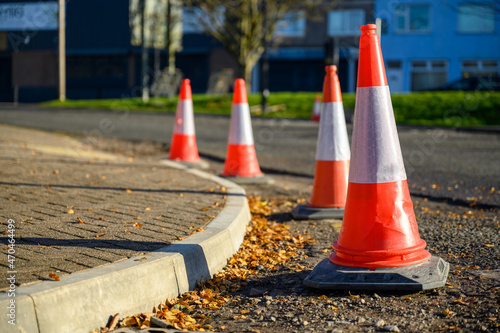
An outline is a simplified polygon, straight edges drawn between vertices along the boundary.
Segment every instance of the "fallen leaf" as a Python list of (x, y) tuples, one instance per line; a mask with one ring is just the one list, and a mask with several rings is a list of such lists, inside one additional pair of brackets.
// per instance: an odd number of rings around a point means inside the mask
[(144, 225), (143, 224), (137, 223), (133, 223), (133, 226), (139, 228), (140, 228)]
[(127, 192), (125, 193), (131, 193), (133, 192), (129, 189), (124, 190)]
[(116, 313), (112, 318), (107, 327), (110, 330), (114, 330), (116, 327), (118, 323), (119, 319), (118, 315), (120, 314), (118, 313)]
[(86, 223), (81, 219), (78, 217), (77, 218), (78, 222), (82, 224)]
[(49, 276), (49, 278), (55, 281), (60, 281), (60, 276), (59, 276), (54, 273), (50, 273)]
[(146, 207), (145, 209), (146, 211), (150, 211), (152, 209), (150, 207)]
[(484, 244), (485, 247), (494, 247), (494, 245), (492, 244)]
[(354, 299), (357, 299), (361, 296), (357, 295), (352, 295), (350, 291), (349, 292), (350, 297)]
[(107, 234), (98, 234), (94, 235), (95, 238), (99, 238), (104, 236)]
[(73, 209), (69, 209), (67, 212), (67, 214), (74, 214), (74, 210)]
[(143, 261), (148, 259), (145, 257), (137, 259), (133, 260), (135, 261)]
[(449, 310), (443, 310), (442, 313), (443, 315), (450, 316), (454, 314), (455, 313)]

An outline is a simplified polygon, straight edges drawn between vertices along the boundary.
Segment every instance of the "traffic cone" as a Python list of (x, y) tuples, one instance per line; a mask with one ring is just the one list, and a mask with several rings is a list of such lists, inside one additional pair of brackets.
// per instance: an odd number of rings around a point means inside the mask
[(332, 246), (335, 251), (329, 258), (322, 261), (305, 280), (305, 284), (312, 287), (328, 289), (346, 288), (351, 289), (421, 290), (439, 287), (445, 284), (449, 268), (449, 264), (425, 250), (426, 242), (420, 238), (409, 190), (396, 128), (380, 45), (374, 24), (361, 26), (358, 74), (351, 160), (348, 189), (344, 218), (338, 239)]
[(245, 82), (243, 79), (236, 79), (234, 86), (233, 101), (231, 113), (230, 128), (228, 140), (227, 155), (225, 160), (224, 169), (221, 176), (229, 178), (238, 183), (269, 183), (273, 180), (263, 175), (258, 163), (254, 144), (252, 127), (246, 91)]
[(189, 79), (184, 79), (181, 86), (175, 119), (174, 130), (170, 147), (169, 159), (173, 160), (192, 166), (204, 168), (208, 168), (208, 163), (200, 160), (196, 142), (193, 110), (192, 93)]
[(345, 118), (339, 81), (336, 73), (337, 67), (333, 65), (325, 67), (326, 73), (323, 88), (323, 102), (321, 108), (321, 113), (316, 155), (316, 166), (313, 189), (310, 204), (297, 206), (292, 212), (293, 217), (297, 219), (314, 219), (343, 218), (347, 189), (350, 152)]
[(313, 109), (312, 118), (313, 121), (318, 122), (320, 121), (321, 103), (321, 98), (320, 94), (316, 94), (315, 101), (313, 105)]

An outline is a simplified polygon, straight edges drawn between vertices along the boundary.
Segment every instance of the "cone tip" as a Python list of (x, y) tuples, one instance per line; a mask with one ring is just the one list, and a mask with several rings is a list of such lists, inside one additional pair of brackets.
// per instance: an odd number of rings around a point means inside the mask
[(236, 104), (248, 103), (246, 89), (246, 87), (244, 79), (239, 78), (235, 80), (233, 98), (233, 103)]
[(358, 63), (358, 74), (357, 87), (387, 86), (387, 79), (380, 45), (380, 41), (376, 33), (377, 28), (375, 24), (369, 24), (361, 26), (362, 35), (360, 41)]
[(362, 25), (360, 28), (360, 29), (362, 32), (362, 34), (369, 34), (370, 32), (375, 33), (377, 28), (378, 27), (374, 24), (369, 24), (365, 25)]
[(333, 65), (330, 65), (325, 67), (326, 72), (323, 89), (323, 103), (332, 102), (341, 102), (342, 100), (340, 88), (340, 85), (336, 71), (337, 71), (337, 66)]
[(181, 100), (187, 100), (192, 99), (192, 93), (189, 79), (184, 79), (183, 78), (179, 96)]
[(326, 73), (330, 73), (334, 72), (334, 74), (337, 70), (337, 66), (335, 65), (327, 65), (329, 66), (325, 66), (325, 69)]

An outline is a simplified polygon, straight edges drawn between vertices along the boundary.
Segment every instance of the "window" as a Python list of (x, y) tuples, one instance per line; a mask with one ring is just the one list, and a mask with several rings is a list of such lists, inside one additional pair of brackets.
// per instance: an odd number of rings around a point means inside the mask
[(448, 69), (448, 62), (441, 60), (417, 60), (410, 63), (411, 79), (411, 90), (413, 91), (426, 90), (436, 88), (444, 85), (447, 83)]
[(466, 33), (480, 33), (493, 32), (495, 31), (494, 18), (494, 9), (493, 5), (471, 4), (463, 4), (458, 6), (458, 31)]
[(398, 5), (395, 9), (395, 31), (398, 33), (423, 33), (430, 32), (430, 5)]
[(328, 17), (327, 32), (329, 36), (345, 36), (360, 35), (361, 33), (360, 27), (365, 24), (365, 14), (364, 10), (360, 9), (347, 9), (349, 10), (331, 11), (328, 13)]
[(401, 69), (401, 61), (397, 60), (392, 60), (394, 61), (387, 61), (386, 67), (389, 69)]
[(499, 71), (498, 62), (497, 60), (463, 60), (461, 66), (462, 74), (464, 77), (473, 76), (497, 76)]
[(275, 36), (292, 37), (300, 37), (305, 36), (306, 30), (306, 21), (304, 17), (304, 13), (301, 11), (292, 11), (285, 14), (282, 20), (276, 23)]
[[(182, 29), (183, 33), (187, 34), (192, 33), (203, 33), (206, 26), (212, 27), (214, 24), (207, 16), (205, 12), (202, 8), (194, 7), (183, 7), (182, 12)], [(225, 8), (222, 6), (217, 6), (214, 10), (211, 15), (215, 18), (216, 25), (221, 26), (224, 24), (225, 18)]]
[(202, 23), (200, 17), (203, 17), (203, 11), (199, 8), (192, 8), (188, 9), (183, 7), (182, 19), (183, 27), (183, 33), (204, 33), (204, 27)]

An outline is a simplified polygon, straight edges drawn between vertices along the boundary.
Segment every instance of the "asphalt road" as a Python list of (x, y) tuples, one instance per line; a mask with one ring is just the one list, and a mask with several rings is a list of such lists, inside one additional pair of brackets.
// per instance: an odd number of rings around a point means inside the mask
[[(409, 183), (412, 194), (453, 202), (462, 205), (476, 204), (487, 208), (500, 207), (500, 135), (500, 131), (464, 130), (399, 126), (398, 130)], [(33, 106), (14, 108), (5, 105), (0, 108), (0, 122), (3, 123), (49, 130), (57, 130), (78, 135), (85, 135), (89, 141), (94, 137), (110, 137), (138, 141), (170, 142), (173, 128), (174, 114), (118, 111), (40, 109)], [(310, 121), (253, 118), (254, 139), (260, 165), (265, 172), (299, 177), (312, 178), (314, 174), (316, 145), (318, 125)], [(217, 161), (224, 161), (229, 127), (229, 116), (195, 115), (197, 141), (200, 153), (205, 158)], [(348, 124), (348, 134), (352, 134), (352, 126)]]

